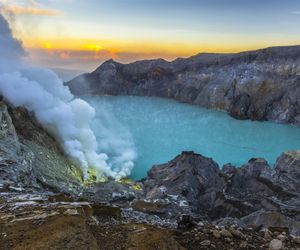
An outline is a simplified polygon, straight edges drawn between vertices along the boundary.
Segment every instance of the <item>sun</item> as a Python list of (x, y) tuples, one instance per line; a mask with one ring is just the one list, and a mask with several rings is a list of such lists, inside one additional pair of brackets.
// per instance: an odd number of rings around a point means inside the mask
[(100, 45), (96, 44), (88, 44), (84, 46), (84, 48), (92, 51), (98, 52), (102, 50), (104, 48)]
[(52, 49), (52, 47), (51, 43), (47, 42), (44, 44), (44, 47), (47, 49)]

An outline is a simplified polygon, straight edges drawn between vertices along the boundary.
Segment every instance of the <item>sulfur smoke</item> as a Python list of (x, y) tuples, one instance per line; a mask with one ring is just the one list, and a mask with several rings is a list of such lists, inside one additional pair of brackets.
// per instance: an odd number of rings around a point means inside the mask
[[(101, 149), (106, 149), (111, 154), (115, 154), (112, 161), (106, 153), (96, 153), (99, 150), (97, 141), (93, 132), (90, 128), (90, 123), (95, 115), (95, 110), (86, 102), (79, 98), (75, 98), (55, 73), (47, 69), (37, 68), (24, 63), (23, 59), (26, 54), (22, 46), (22, 43), (13, 37), (12, 32), (6, 19), (0, 14), (0, 94), (9, 102), (15, 106), (24, 106), (28, 111), (33, 112), (37, 119), (42, 125), (47, 130), (57, 139), (65, 153), (76, 162), (81, 165), (85, 179), (88, 179), (88, 169), (91, 167), (97, 171), (98, 177), (109, 176), (115, 178), (120, 178), (129, 175), (134, 165), (135, 152), (129, 137), (126, 137), (126, 141), (120, 137), (119, 143), (101, 142)], [(109, 134), (114, 134), (108, 127), (104, 130)], [(108, 148), (112, 145), (114, 148)]]

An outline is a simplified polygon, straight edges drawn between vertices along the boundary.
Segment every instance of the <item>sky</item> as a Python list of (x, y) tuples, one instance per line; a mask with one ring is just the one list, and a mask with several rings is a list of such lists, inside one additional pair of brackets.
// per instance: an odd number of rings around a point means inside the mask
[(0, 0), (1, 11), (9, 20), (15, 36), (22, 41), (28, 55), (26, 59), (35, 64), (45, 67), (83, 70), (90, 71), (94, 69), (104, 61), (111, 58), (124, 63), (144, 59), (161, 58), (172, 60), (178, 57), (186, 57), (203, 52), (218, 52), (228, 53), (274, 46), (300, 44), (300, 0)]

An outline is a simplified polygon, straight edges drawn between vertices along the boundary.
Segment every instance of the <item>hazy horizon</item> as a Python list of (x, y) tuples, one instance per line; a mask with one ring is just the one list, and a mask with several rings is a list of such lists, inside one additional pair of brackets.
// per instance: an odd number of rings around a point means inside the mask
[(27, 61), (45, 67), (87, 71), (91, 71), (105, 61), (111, 58), (123, 63), (133, 62), (137, 60), (161, 58), (168, 60), (173, 60), (178, 57), (188, 57), (202, 52), (223, 53), (230, 53), (276, 46), (286, 46), (300, 44), (300, 32), (298, 28), (300, 20), (300, 2), (296, 0), (281, 1), (277, 0), (252, 1), (232, 0), (225, 1), (219, 0), (185, 0), (167, 0), (163, 1), (153, 0), (85, 0), (0, 0), (1, 12), (8, 17), (15, 36), (22, 41), (24, 47), (28, 53)]

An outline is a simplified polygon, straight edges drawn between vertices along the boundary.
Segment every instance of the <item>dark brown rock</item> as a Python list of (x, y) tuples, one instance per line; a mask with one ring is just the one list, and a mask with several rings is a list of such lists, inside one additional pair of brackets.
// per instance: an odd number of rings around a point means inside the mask
[(162, 214), (166, 212), (166, 208), (168, 205), (167, 203), (162, 200), (140, 200), (142, 199), (133, 201), (132, 206), (132, 208), (138, 211), (139, 211), (152, 214)]
[(99, 204), (92, 204), (93, 214), (97, 216), (107, 216), (112, 217), (117, 219), (121, 218), (121, 211), (120, 207), (114, 206), (105, 205)]

